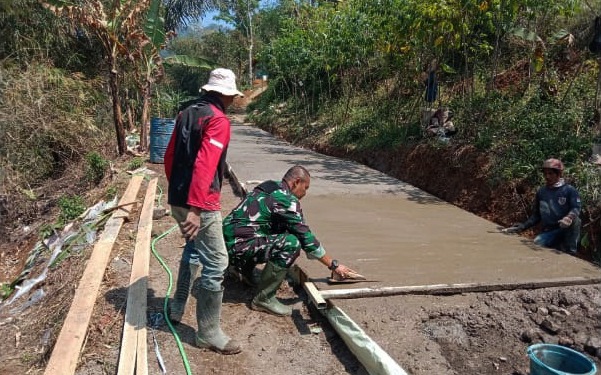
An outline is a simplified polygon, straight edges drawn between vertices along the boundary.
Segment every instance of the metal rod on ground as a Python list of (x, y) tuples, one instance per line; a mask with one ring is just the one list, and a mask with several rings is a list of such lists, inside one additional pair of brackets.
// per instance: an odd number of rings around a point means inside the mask
[(124, 207), (132, 205), (137, 203), (137, 201), (133, 201), (131, 202), (123, 203), (113, 207), (108, 208), (102, 211), (105, 214)]

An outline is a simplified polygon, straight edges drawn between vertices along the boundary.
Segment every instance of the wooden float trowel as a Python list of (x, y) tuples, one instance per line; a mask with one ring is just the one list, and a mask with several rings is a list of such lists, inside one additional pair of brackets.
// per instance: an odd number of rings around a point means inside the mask
[(364, 276), (356, 272), (352, 271), (347, 274), (346, 277), (342, 277), (334, 272), (332, 272), (330, 278), (328, 278), (328, 283), (332, 284), (345, 283), (369, 282), (376, 282), (376, 280), (369, 280)]

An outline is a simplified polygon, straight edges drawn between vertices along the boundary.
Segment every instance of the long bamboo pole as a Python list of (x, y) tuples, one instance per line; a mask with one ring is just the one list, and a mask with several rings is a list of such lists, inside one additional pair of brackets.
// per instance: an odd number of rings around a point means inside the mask
[(495, 283), (476, 283), (442, 284), (388, 287), (346, 289), (320, 290), (321, 298), (328, 299), (346, 299), (385, 296), (402, 295), (427, 295), (456, 294), (472, 292), (485, 292), (524, 289), (532, 289), (567, 286), (597, 284), (601, 283), (601, 278), (569, 277), (544, 280), (533, 280), (521, 282)]

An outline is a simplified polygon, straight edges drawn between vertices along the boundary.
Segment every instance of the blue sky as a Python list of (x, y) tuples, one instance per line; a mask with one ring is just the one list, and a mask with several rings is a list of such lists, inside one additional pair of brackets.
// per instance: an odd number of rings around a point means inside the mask
[(226, 25), (223, 21), (217, 21), (212, 19), (219, 13), (217, 11), (213, 11), (208, 13), (204, 17), (200, 19), (200, 24), (204, 27), (206, 27), (212, 24)]
[[(213, 11), (208, 13), (204, 17), (200, 19), (200, 24), (204, 27), (214, 24), (225, 26), (226, 24), (222, 21), (212, 19), (219, 13), (217, 11)], [(259, 7), (262, 8), (271, 6), (275, 6), (278, 2), (277, 0), (261, 0), (260, 3)]]

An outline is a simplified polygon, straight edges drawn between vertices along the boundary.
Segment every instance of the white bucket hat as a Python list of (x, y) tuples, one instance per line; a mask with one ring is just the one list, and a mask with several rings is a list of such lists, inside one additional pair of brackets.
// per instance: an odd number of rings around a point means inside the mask
[(243, 93), (237, 90), (236, 83), (236, 79), (235, 75), (231, 70), (223, 68), (218, 68), (211, 71), (208, 83), (201, 87), (201, 92), (202, 90), (209, 91), (214, 91), (222, 94), (226, 96), (239, 96), (244, 97)]

